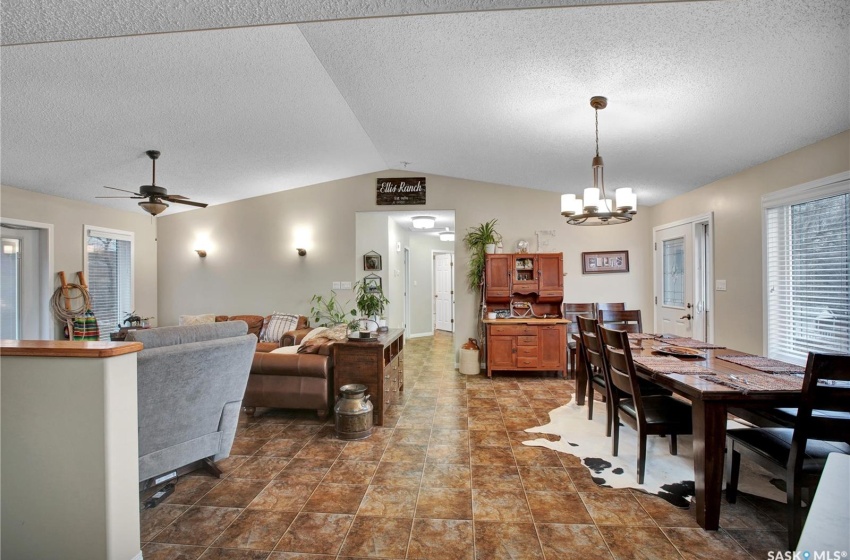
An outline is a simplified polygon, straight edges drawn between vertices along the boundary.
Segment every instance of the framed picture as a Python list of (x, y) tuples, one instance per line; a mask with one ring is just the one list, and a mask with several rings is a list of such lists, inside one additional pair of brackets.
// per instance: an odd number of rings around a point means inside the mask
[(628, 251), (603, 251), (601, 252), (584, 252), (581, 254), (582, 258), (582, 270), (583, 274), (613, 273), (625, 272), (629, 272), (629, 268)]
[(382, 282), (381, 277), (374, 274), (370, 274), (363, 278), (363, 282), (365, 286), (368, 293), (382, 293)]
[(369, 271), (378, 271), (382, 270), (382, 262), (381, 255), (374, 251), (370, 251), (363, 256), (363, 264), (364, 270)]

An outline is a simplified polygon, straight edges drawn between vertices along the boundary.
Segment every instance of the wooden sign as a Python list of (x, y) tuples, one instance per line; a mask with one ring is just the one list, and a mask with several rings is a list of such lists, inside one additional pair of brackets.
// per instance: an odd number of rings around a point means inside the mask
[(426, 204), (426, 177), (407, 177), (405, 178), (378, 178), (376, 189), (378, 205), (413, 205)]

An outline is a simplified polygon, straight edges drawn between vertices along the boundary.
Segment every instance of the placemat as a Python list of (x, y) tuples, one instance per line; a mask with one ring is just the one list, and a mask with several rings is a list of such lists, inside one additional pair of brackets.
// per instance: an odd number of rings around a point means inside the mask
[(657, 337), (658, 335), (651, 333), (628, 333), (627, 335), (630, 340), (638, 340), (653, 339)]
[(695, 363), (682, 361), (674, 357), (644, 356), (633, 357), (634, 362), (638, 363), (654, 373), (668, 374), (672, 373), (713, 375), (712, 371), (705, 367)]
[(745, 395), (751, 392), (786, 391), (794, 391), (798, 392), (802, 390), (802, 378), (792, 374), (754, 372), (734, 374), (715, 372), (715, 375), (699, 375), (701, 379), (742, 391)]
[(659, 336), (658, 341), (671, 345), (697, 349), (722, 349), (727, 347), (718, 345), (694, 339), (689, 337), (669, 338), (660, 338)]
[(805, 369), (804, 367), (791, 364), (780, 361), (758, 356), (719, 355), (715, 358), (740, 365), (756, 370), (769, 373), (804, 373)]

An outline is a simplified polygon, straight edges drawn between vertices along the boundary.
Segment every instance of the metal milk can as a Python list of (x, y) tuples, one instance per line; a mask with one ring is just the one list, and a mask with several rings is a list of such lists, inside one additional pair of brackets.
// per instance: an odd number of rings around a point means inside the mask
[(370, 401), (370, 395), (364, 395), (368, 388), (362, 384), (349, 384), (341, 387), (339, 396), (334, 407), (336, 436), (345, 440), (355, 440), (367, 438), (371, 435), (373, 427), (373, 405)]

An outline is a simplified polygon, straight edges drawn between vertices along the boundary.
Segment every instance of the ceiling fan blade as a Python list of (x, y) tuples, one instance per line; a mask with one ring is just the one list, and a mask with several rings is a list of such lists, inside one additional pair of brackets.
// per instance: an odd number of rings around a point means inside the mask
[(136, 192), (123, 189), (106, 186), (103, 187), (105, 188), (130, 193), (140, 197), (143, 196), (141, 193)]
[(147, 197), (141, 196), (133, 196), (129, 197), (123, 196), (97, 196), (94, 198), (110, 198), (131, 199), (142, 199)]
[(196, 202), (186, 199), (175, 199), (170, 196), (163, 196), (162, 199), (170, 202), (188, 205), (197, 207), (204, 208), (209, 205), (205, 203)]
[(170, 198), (175, 200), (175, 201), (179, 199), (180, 200), (188, 200), (188, 197), (187, 197), (180, 195), (166, 195)]

